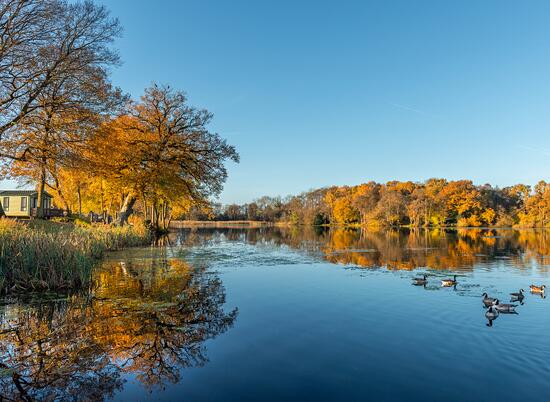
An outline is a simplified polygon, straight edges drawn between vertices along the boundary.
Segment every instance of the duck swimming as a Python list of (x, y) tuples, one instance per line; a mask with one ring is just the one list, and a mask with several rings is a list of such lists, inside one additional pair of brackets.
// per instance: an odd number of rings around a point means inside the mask
[(510, 293), (511, 296), (516, 299), (521, 300), (524, 298), (524, 290), (522, 289), (520, 289), (519, 292)]
[(456, 277), (457, 279), (457, 275), (453, 275), (453, 279), (445, 279), (441, 280), (442, 287), (443, 286), (448, 287), (452, 286), (456, 286), (457, 282)]
[(497, 300), (496, 298), (489, 297), (486, 292), (481, 295), (483, 296), (483, 300), (482, 300), (485, 306), (488, 307), (493, 306)]
[(530, 285), (530, 291), (533, 293), (544, 293), (545, 291), (545, 285), (538, 286), (534, 285)]
[(424, 273), (423, 277), (417, 277), (413, 278), (414, 283), (413, 284), (417, 286), (422, 286), (427, 284), (427, 275), (425, 274)]
[(514, 309), (518, 306), (514, 304), (501, 304), (499, 300), (497, 299), (494, 305), (494, 306), (499, 312), (508, 313), (517, 313)]

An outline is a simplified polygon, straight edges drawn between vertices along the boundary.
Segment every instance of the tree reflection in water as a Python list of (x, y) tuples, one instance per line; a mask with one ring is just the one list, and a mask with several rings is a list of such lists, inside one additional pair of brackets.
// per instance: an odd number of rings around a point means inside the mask
[[(10, 304), (0, 309), (0, 393), (5, 400), (99, 400), (110, 397), (123, 387), (124, 374), (130, 374), (150, 388), (180, 380), (182, 368), (203, 365), (207, 360), (204, 342), (227, 330), (234, 322), (238, 311), (224, 312), (225, 291), (219, 278), (196, 264), (192, 266), (179, 259), (169, 259), (167, 255), (178, 255), (180, 250), (190, 251), (196, 245), (214, 243), (220, 238), (265, 247), (289, 247), (316, 259), (368, 268), (382, 267), (410, 270), (418, 267), (447, 270), (472, 270), (481, 262), (491, 261), (497, 266), (500, 260), (519, 269), (531, 269), (533, 260), (540, 267), (550, 264), (550, 232), (483, 229), (446, 230), (430, 229), (371, 231), (363, 229), (341, 229), (329, 230), (307, 227), (289, 228), (229, 229), (199, 229), (185, 230), (164, 240), (161, 248), (131, 250), (131, 258), (119, 257), (123, 262), (107, 262), (94, 273), (94, 288), (85, 295), (31, 304)], [(225, 261), (238, 266), (241, 257), (238, 250), (232, 253), (224, 249), (215, 257), (220, 264)], [(258, 251), (256, 264), (266, 256)], [(243, 261), (251, 263), (248, 253)]]
[(187, 367), (203, 365), (207, 360), (204, 341), (224, 332), (232, 326), (238, 311), (224, 312), (225, 291), (220, 279), (203, 268), (194, 268), (179, 260), (167, 259), (161, 250), (157, 249), (155, 258), (134, 259), (119, 263), (107, 262), (96, 273), (94, 290), (86, 295), (73, 296), (67, 299), (29, 305), (15, 304), (7, 305), (1, 310), (0, 347), (1, 358), (0, 375), (0, 393), (5, 400), (102, 400), (111, 396), (123, 387), (123, 373), (131, 373), (149, 388), (180, 380), (181, 370)]
[(440, 228), (424, 229), (420, 228), (402, 229), (370, 230), (366, 228), (328, 228), (303, 226), (298, 227), (236, 228), (195, 228), (182, 231), (177, 239), (173, 239), (174, 244), (196, 245), (197, 242), (206, 243), (221, 236), (230, 241), (239, 241), (257, 245), (279, 246), (284, 245), (336, 264), (353, 265), (366, 268), (382, 267), (399, 270), (411, 270), (419, 267), (446, 270), (470, 270), (481, 261), (506, 260), (520, 269), (531, 266), (532, 259), (543, 265), (550, 264), (550, 230), (474, 229), (446, 229)]

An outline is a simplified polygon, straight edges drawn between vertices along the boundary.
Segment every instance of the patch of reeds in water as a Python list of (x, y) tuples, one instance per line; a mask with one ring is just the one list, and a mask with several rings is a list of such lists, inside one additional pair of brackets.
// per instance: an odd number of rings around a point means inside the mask
[(144, 225), (135, 224), (131, 226), (119, 227), (104, 225), (81, 227), (68, 223), (61, 223), (34, 221), (23, 223), (1, 218), (0, 223), (0, 294), (48, 290), (65, 290), (81, 288), (89, 283), (92, 268), (97, 261), (106, 251), (117, 250), (127, 247), (147, 244), (150, 240), (150, 233)]

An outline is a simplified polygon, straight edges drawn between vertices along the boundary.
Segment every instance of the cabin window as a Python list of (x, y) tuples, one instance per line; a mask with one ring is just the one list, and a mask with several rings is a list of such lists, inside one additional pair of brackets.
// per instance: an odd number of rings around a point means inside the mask
[(21, 211), (26, 211), (27, 209), (27, 197), (21, 197)]
[(36, 198), (32, 198), (31, 201), (31, 209), (33, 209), (37, 207), (37, 200)]
[(9, 197), (3, 197), (3, 201), (2, 204), (4, 211), (8, 211), (9, 209)]

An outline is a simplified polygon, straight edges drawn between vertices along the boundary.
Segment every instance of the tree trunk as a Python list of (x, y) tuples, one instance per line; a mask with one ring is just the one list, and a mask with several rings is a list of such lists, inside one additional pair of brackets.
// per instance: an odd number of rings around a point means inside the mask
[(82, 205), (81, 188), (79, 183), (77, 186), (77, 190), (78, 206), (79, 215), (81, 218), (82, 214)]
[[(101, 202), (100, 210), (101, 208), (101, 215), (105, 224), (106, 220), (105, 202), (104, 195), (104, 190), (103, 179), (101, 182), (101, 183), (100, 204)], [(121, 224), (121, 225), (122, 226), (124, 223)]]
[(129, 216), (131, 216), (134, 211), (133, 210), (134, 205), (138, 198), (132, 192), (128, 193), (120, 210), (116, 221), (116, 225), (123, 226), (127, 223)]
[[(42, 166), (40, 174), (39, 184), (38, 189), (37, 212), (36, 217), (40, 219), (44, 218), (44, 201), (45, 181), (46, 177), (45, 168), (46, 167)], [(30, 210), (30, 205), (28, 207)]]
[(152, 225), (155, 231), (157, 231), (159, 227), (159, 219), (158, 202), (156, 199), (153, 204), (153, 208)]
[(69, 215), (72, 209), (72, 205), (69, 205), (69, 203), (64, 195), (58, 178), (57, 173), (53, 173), (52, 176), (53, 177), (54, 185), (51, 185), (47, 183), (45, 183), (48, 188), (56, 192), (58, 195), (60, 199), (63, 204), (64, 209), (66, 210)]
[[(160, 221), (162, 225), (162, 229), (164, 229), (164, 225), (166, 214), (165, 206), (165, 202), (163, 200), (160, 206)], [(160, 229), (160, 224), (158, 229), (157, 227), (157, 230)]]
[(167, 203), (166, 208), (165, 218), (164, 225), (164, 231), (167, 231), (169, 227), (170, 223), (172, 219), (172, 211), (169, 205)]
[(5, 212), (1, 203), (0, 201), (0, 218), (2, 218), (6, 216), (5, 213)]
[(116, 215), (116, 213), (113, 209), (114, 199), (112, 195), (109, 201), (107, 216), (107, 223), (109, 223), (110, 224), (112, 219), (112, 215)]
[(144, 216), (144, 220), (147, 221), (148, 219), (148, 207), (146, 199), (144, 193), (143, 196), (143, 204)]

